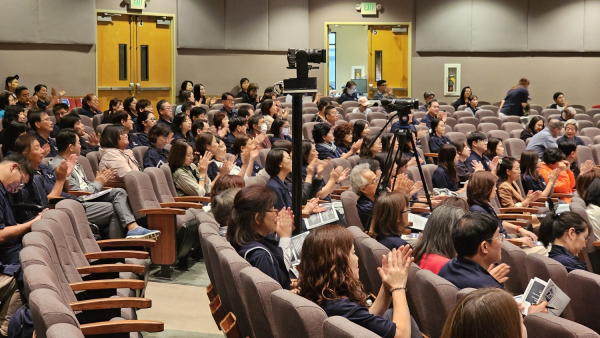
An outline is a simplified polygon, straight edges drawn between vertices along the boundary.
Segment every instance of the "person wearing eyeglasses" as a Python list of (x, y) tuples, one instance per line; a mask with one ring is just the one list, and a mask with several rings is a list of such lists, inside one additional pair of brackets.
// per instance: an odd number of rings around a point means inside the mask
[(157, 104), (157, 108), (159, 115), (159, 119), (157, 123), (162, 123), (167, 125), (170, 127), (172, 126), (173, 116), (173, 112), (171, 104), (168, 101), (164, 100), (160, 100)]
[[(151, 143), (148, 136), (150, 129), (156, 125), (157, 121), (153, 114), (151, 110), (143, 110), (138, 112), (137, 125), (139, 132), (137, 136), (139, 141), (140, 145), (150, 147)], [(168, 125), (167, 127), (169, 130), (170, 128)]]
[(50, 134), (53, 130), (54, 123), (52, 121), (46, 111), (36, 109), (31, 111), (28, 115), (28, 120), (31, 130), (35, 132), (34, 135), (40, 144), (46, 155), (46, 157), (54, 157), (58, 155), (58, 150), (56, 144), (54, 140), (50, 138)]
[(290, 289), (291, 283), (291, 278), (295, 278), (291, 261), (290, 240), (293, 228), (293, 215), (289, 208), (278, 210), (273, 207), (277, 201), (277, 196), (271, 189), (255, 185), (241, 189), (235, 196), (228, 226), (226, 238), (241, 257), (270, 277), (277, 281), (285, 289)]
[(384, 193), (379, 196), (373, 207), (373, 213), (370, 230), (374, 233), (378, 242), (382, 244), (390, 250), (397, 249), (409, 243), (401, 238), (404, 230), (408, 229), (408, 214), (410, 211), (409, 199), (407, 195), (399, 192), (393, 193)]
[(549, 254), (549, 257), (559, 262), (570, 272), (574, 270), (581, 270), (588, 271), (586, 263), (579, 260), (578, 256), (582, 249), (584, 249), (590, 236), (590, 227), (583, 217), (573, 212), (564, 212), (558, 215), (553, 213), (547, 214), (540, 226), (539, 233), (540, 240), (546, 247), (550, 244), (552, 244)]
[(231, 119), (235, 116), (237, 115), (237, 110), (234, 108), (235, 104), (235, 98), (233, 94), (231, 93), (225, 92), (227, 93), (223, 93), (221, 97), (223, 106), (220, 110), (220, 112), (225, 112), (227, 115), (229, 119)]
[(356, 205), (359, 217), (364, 228), (366, 228), (370, 217), (373, 211), (373, 206), (378, 180), (377, 175), (371, 169), (368, 163), (363, 163), (355, 166), (350, 173), (350, 181), (352, 190), (359, 196)]
[(86, 134), (85, 127), (81, 121), (81, 117), (77, 114), (68, 114), (61, 119), (59, 123), (60, 130), (67, 129), (75, 129), (79, 137), (80, 147), (81, 147), (80, 154), (81, 156), (85, 156), (90, 152), (99, 150), (99, 140), (95, 133)]
[(487, 151), (487, 147), (488, 143), (487, 137), (484, 133), (476, 131), (478, 132), (471, 132), (467, 137), (467, 143), (471, 151), (470, 155), (465, 162), (470, 171), (473, 172), (477, 169), (474, 166), (475, 163), (482, 163), (484, 171), (492, 172), (496, 172), (496, 167), (498, 162), (498, 158), (494, 158), (490, 160), (484, 153)]

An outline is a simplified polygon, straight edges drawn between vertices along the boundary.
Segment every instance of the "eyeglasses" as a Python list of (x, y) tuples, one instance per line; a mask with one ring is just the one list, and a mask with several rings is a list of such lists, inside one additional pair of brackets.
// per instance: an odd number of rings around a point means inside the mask
[(410, 207), (409, 209), (407, 209), (401, 212), (402, 214), (406, 213), (411, 212), (411, 211)]
[(155, 117), (153, 116), (150, 117), (145, 121), (150, 122), (155, 122), (157, 121)]
[(502, 233), (500, 234), (499, 235), (486, 240), (487, 241), (494, 241), (492, 240), (497, 239), (499, 238), (503, 242), (506, 237), (506, 235)]
[[(587, 242), (590, 238), (591, 236), (589, 235), (585, 237), (585, 241)], [(577, 235), (578, 233), (578, 235), (582, 233), (582, 231), (580, 231), (577, 230), (575, 231)]]

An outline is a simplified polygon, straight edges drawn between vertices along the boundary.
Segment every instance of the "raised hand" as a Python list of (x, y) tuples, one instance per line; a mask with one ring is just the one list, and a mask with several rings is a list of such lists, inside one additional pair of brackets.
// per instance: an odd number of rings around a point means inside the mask
[[(336, 183), (341, 183), (349, 178), (350, 170), (351, 169), (347, 168), (341, 172), (339, 176), (336, 180)], [(340, 168), (342, 167), (337, 167)]]
[(527, 195), (524, 202), (526, 202), (526, 206), (527, 205), (532, 202), (537, 201), (541, 196), (542, 192), (540, 191), (534, 191), (530, 190)]
[(414, 182), (410, 189), (409, 196), (413, 196), (415, 194), (423, 187), (423, 183), (420, 181), (416, 181), (418, 182)]
[(227, 135), (229, 131), (229, 127), (223, 128), (219, 127), (217, 131), (217, 135), (221, 138), (223, 138)]
[(113, 168), (111, 169), (106, 168), (101, 171), (96, 173), (96, 177), (95, 181), (96, 181), (102, 185), (104, 185), (111, 180), (116, 176), (116, 169)]
[(277, 221), (276, 232), (280, 238), (291, 237), (292, 232), (294, 228), (293, 222), (294, 218), (293, 213), (290, 208), (283, 207), (278, 213)]
[(202, 175), (206, 174), (208, 166), (212, 160), (213, 155), (210, 151), (206, 151), (204, 155), (200, 159), (199, 163), (198, 164), (198, 170), (201, 175)]
[(414, 183), (412, 180), (410, 180), (406, 174), (401, 174), (397, 176), (395, 185), (393, 191), (397, 192), (401, 192), (407, 194), (409, 194)]
[(316, 166), (316, 171), (317, 175), (321, 175), (322, 173), (328, 165), (331, 159), (327, 158), (329, 159), (320, 160), (316, 159), (318, 162)]
[(313, 176), (317, 165), (319, 161), (317, 157), (315, 157), (307, 166), (306, 171), (307, 169), (307, 177), (312, 177)]
[(216, 103), (217, 99), (218, 98), (214, 97), (210, 100), (210, 105), (212, 105)]
[(236, 159), (236, 156), (228, 156), (230, 157), (226, 160), (224, 160), (222, 165), (220, 169), (219, 170), (219, 174), (221, 175), (225, 175), (229, 174), (229, 173), (234, 166), (234, 163)]
[(66, 160), (67, 164), (67, 169), (66, 176), (68, 177), (71, 175), (74, 168), (77, 163), (77, 155), (75, 154), (71, 154), (69, 158)]
[(360, 149), (362, 145), (363, 139), (359, 139), (358, 141), (353, 143), (351, 147), (351, 151), (354, 153), (358, 152)]
[(332, 180), (337, 183), (338, 179), (341, 177), (343, 168), (340, 166), (337, 167), (331, 171), (330, 176), (330, 180)]
[(560, 174), (561, 170), (560, 168), (556, 168), (550, 173), (549, 178), (549, 183), (554, 183), (557, 179)]
[(588, 172), (592, 170), (594, 166), (594, 164), (591, 160), (587, 160), (587, 161), (580, 165), (579, 170), (580, 168), (580, 174), (583, 174)]
[(503, 283), (509, 279), (505, 276), (510, 272), (510, 266), (504, 263), (503, 263), (496, 266), (495, 264), (490, 265), (488, 269), (488, 271), (493, 278), (496, 279), (499, 283)]
[(472, 160), (471, 164), (474, 169), (474, 172), (484, 170), (483, 164), (480, 161)]
[(261, 132), (262, 133), (257, 134), (255, 138), (254, 139), (255, 142), (260, 145), (261, 144), (263, 143), (266, 137), (266, 135)]
[(99, 145), (99, 140), (95, 133), (90, 133), (92, 134), (86, 134), (88, 137), (88, 141), (87, 141), (91, 146), (95, 146)]
[(43, 146), (42, 147), (42, 153), (44, 156), (45, 157), (49, 154), (51, 150), (49, 145), (48, 143)]
[(392, 289), (405, 287), (407, 281), (409, 268), (414, 259), (411, 257), (412, 251), (409, 245), (405, 245), (397, 249), (393, 249), (387, 256), (383, 255), (382, 260), (382, 266), (377, 268), (379, 274), (383, 285), (387, 291), (391, 291)]

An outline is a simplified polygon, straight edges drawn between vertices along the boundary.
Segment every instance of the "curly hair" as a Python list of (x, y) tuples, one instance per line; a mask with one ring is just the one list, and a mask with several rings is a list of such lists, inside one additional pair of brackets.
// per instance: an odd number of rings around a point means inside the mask
[(366, 306), (366, 295), (363, 290), (362, 283), (355, 277), (350, 265), (351, 250), (354, 242), (353, 237), (349, 230), (338, 225), (326, 225), (311, 231), (304, 241), (301, 254), (301, 262), (298, 268), (300, 275), (299, 282), (300, 295), (318, 304), (322, 304), (323, 300), (333, 300), (346, 297), (362, 306)]
[(346, 122), (339, 125), (334, 129), (334, 142), (336, 146), (346, 146), (344, 142), (345, 135), (352, 134), (353, 128), (352, 124)]

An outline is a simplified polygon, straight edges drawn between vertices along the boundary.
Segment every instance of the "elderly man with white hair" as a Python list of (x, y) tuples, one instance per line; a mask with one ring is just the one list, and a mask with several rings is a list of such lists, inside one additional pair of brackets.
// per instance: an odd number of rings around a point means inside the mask
[(350, 181), (352, 190), (359, 196), (357, 203), (357, 209), (362, 225), (366, 228), (372, 212), (378, 181), (377, 175), (371, 170), (369, 164), (365, 163), (354, 166), (350, 173)]
[[(579, 147), (579, 145), (583, 146), (585, 145), (584, 141), (580, 137), (576, 136), (579, 126), (578, 122), (574, 119), (569, 119), (564, 123), (565, 134), (557, 140), (557, 144), (558, 144), (562, 141), (567, 140), (574, 140)], [(567, 155), (569, 154), (564, 154)]]

